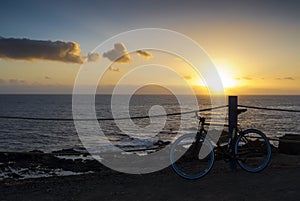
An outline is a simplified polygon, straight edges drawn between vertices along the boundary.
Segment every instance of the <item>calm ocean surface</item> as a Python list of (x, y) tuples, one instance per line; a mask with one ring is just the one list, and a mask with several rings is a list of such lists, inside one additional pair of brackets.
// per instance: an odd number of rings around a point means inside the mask
[[(0, 151), (22, 151), (41, 150), (45, 152), (77, 147), (82, 147), (73, 122), (16, 120), (8, 119), (0, 119)], [(72, 118), (72, 96), (68, 95), (0, 95), (0, 116), (7, 116), (38, 117), (47, 118)], [(261, 130), (269, 137), (278, 137), (287, 134), (300, 134), (300, 122), (299, 113), (256, 110), (248, 109), (248, 111), (240, 116), (239, 121), (243, 129), (254, 128)], [(169, 141), (173, 138), (179, 124), (179, 116), (168, 117), (164, 128), (158, 134), (154, 135), (150, 133), (141, 133), (129, 136), (121, 130), (111, 121), (100, 122), (101, 127), (108, 139), (113, 143), (118, 146), (126, 148), (141, 147), (146, 147), (150, 146), (159, 140)], [(129, 112), (131, 116), (147, 115), (150, 108), (154, 105), (161, 105), (167, 113), (179, 112), (180, 108), (175, 97), (171, 96), (161, 96), (139, 95), (133, 97), (130, 102), (130, 108)], [(239, 96), (239, 104), (244, 105), (275, 108), (300, 110), (300, 96)], [(96, 96), (96, 105), (97, 117), (102, 118), (111, 117), (110, 106), (110, 96)], [(195, 132), (197, 124), (193, 114), (189, 114), (181, 117), (184, 128), (181, 134)], [(204, 108), (210, 107), (210, 100), (206, 97), (198, 97), (199, 107)], [(150, 123), (149, 119), (133, 120), (137, 126), (145, 127)], [(185, 105), (182, 110), (187, 111), (195, 109), (194, 105)], [(209, 117), (209, 111), (202, 114)], [(214, 111), (217, 116), (219, 111)]]

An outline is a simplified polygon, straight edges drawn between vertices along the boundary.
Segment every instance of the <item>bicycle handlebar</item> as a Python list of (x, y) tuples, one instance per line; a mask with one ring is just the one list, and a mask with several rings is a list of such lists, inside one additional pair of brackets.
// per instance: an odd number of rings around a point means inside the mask
[(198, 112), (195, 112), (196, 114), (197, 119), (201, 121), (200, 122), (204, 123), (206, 118), (204, 117), (199, 116)]

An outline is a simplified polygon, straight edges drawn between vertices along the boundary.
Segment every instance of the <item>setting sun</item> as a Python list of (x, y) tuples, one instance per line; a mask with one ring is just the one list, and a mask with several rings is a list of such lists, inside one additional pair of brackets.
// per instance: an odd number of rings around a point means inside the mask
[[(238, 87), (242, 84), (236, 80), (235, 77), (237, 73), (235, 70), (233, 65), (231, 65), (226, 61), (221, 60), (217, 60), (216, 62), (215, 60), (215, 65), (221, 79), (223, 86), (225, 89)], [(200, 87), (207, 86), (207, 85), (203, 79), (202, 78), (198, 78), (194, 80), (195, 85)]]
[(219, 73), (222, 83), (225, 89), (226, 88), (230, 88), (237, 87), (238, 85), (237, 81), (234, 78), (233, 66), (227, 63), (229, 62), (225, 61), (221, 61), (217, 60), (216, 62), (215, 60), (215, 65)]

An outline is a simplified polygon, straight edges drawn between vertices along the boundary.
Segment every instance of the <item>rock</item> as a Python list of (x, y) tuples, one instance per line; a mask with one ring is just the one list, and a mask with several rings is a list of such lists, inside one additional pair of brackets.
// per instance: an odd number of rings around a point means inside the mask
[(36, 149), (28, 152), (33, 153), (44, 153), (44, 152), (40, 150), (36, 150)]
[(166, 141), (158, 140), (158, 141), (154, 143), (154, 145), (162, 147), (161, 146), (165, 147), (163, 146), (165, 146), (171, 143), (169, 142), (171, 141)]
[(22, 176), (16, 173), (11, 173), (10, 176), (15, 179), (23, 178), (22, 177)]
[(73, 155), (81, 155), (82, 153), (78, 151), (73, 149), (74, 148), (69, 148), (71, 149), (65, 149), (54, 151), (51, 153), (57, 154), (68, 155), (72, 154)]
[(279, 138), (279, 152), (281, 153), (293, 155), (300, 155), (300, 135), (290, 134), (288, 134), (284, 136)]

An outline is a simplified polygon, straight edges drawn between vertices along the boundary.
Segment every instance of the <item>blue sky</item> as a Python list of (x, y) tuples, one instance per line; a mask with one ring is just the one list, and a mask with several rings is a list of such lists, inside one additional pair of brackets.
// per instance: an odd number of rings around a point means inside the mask
[(191, 34), (192, 30), (184, 30), (188, 26), (210, 27), (204, 23), (213, 21), (231, 21), (235, 23), (239, 20), (244, 21), (254, 20), (271, 21), (281, 23), (288, 23), (299, 25), (300, 13), (300, 1), (245, 1), (237, 3), (237, 1), (155, 1), (90, 1), (68, 1), (64, 0), (55, 2), (42, 0), (38, 1), (2, 1), (0, 11), (1, 37), (8, 37), (58, 40), (77, 41), (83, 46), (88, 48), (92, 48), (91, 41), (103, 40), (117, 33), (137, 28), (150, 27), (157, 27), (173, 29)]
[[(133, 29), (150, 27), (165, 28), (183, 33), (195, 40), (206, 49), (210, 56), (214, 59), (232, 75), (231, 79), (240, 80), (244, 77), (255, 77), (266, 78), (268, 83), (275, 81), (274, 92), (278, 87), (278, 92), (285, 88), (294, 93), (298, 94), (300, 79), (299, 71), (300, 65), (299, 57), (300, 51), (300, 1), (220, 1), (134, 1), (68, 1), (64, 0), (55, 2), (51, 1), (30, 1), (2, 1), (0, 9), (0, 36), (4, 38), (27, 38), (32, 40), (73, 41), (79, 44), (83, 55), (85, 55), (96, 47), (100, 43), (116, 34)], [(74, 68), (57, 63), (32, 62), (34, 63), (0, 59), (1, 80), (7, 80), (12, 79), (23, 80), (29, 83), (41, 83), (41, 79), (51, 74), (52, 82), (48, 79), (47, 84), (71, 85), (75, 78), (79, 66), (74, 63)], [(257, 80), (251, 83), (251, 79), (244, 79), (243, 87), (251, 88), (251, 94), (255, 88), (265, 89), (271, 86)], [(51, 71), (49, 65), (57, 65), (53, 70), (63, 69), (70, 74), (68, 82), (63, 83), (64, 78)], [(30, 66), (30, 72), (35, 71), (35, 77), (25, 76), (25, 71), (22, 67)], [(249, 86), (257, 82), (263, 86)], [(42, 74), (42, 66), (47, 73)], [(289, 77), (293, 79), (283, 79)]]

